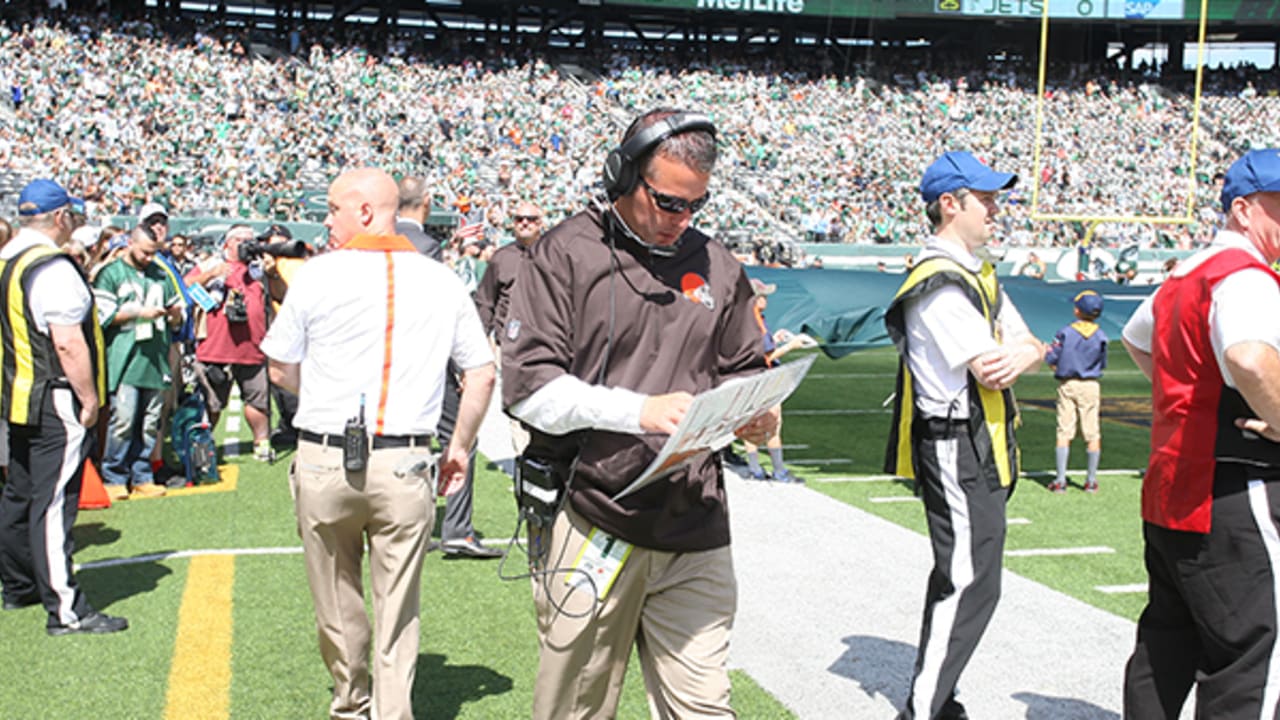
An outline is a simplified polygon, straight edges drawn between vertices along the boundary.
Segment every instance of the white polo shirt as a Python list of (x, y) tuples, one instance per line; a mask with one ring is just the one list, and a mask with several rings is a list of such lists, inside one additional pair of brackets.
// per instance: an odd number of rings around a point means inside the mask
[(371, 435), (434, 435), (440, 416), (447, 363), (452, 358), (461, 370), (476, 369), (494, 360), (474, 305), (457, 276), (444, 265), (414, 252), (346, 249), (315, 257), (298, 270), (278, 316), (261, 344), (262, 351), (275, 361), (301, 364), (299, 406), (293, 422), (296, 427), (318, 433), (341, 434), (347, 420), (357, 414), (363, 393), (366, 425)]
[[(1236, 388), (1235, 383), (1222, 357), (1225, 350), (1238, 343), (1253, 341), (1265, 343), (1280, 351), (1280, 288), (1267, 273), (1256, 269), (1246, 269), (1233, 273), (1222, 280), (1211, 290), (1212, 300), (1209, 316), (1210, 339), (1217, 364), (1228, 387)], [(1232, 248), (1245, 250), (1265, 266), (1266, 260), (1248, 238), (1236, 232), (1224, 230), (1218, 233), (1211, 245), (1179, 263), (1172, 273), (1173, 277), (1182, 277), (1219, 252)], [(1122, 335), (1130, 344), (1147, 353), (1151, 352), (1154, 329), (1153, 303), (1162, 286), (1144, 300), (1123, 328)]]
[[(907, 364), (913, 376), (916, 406), (923, 414), (934, 417), (969, 418), (969, 408), (967, 400), (968, 363), (981, 354), (997, 349), (999, 345), (981, 311), (975, 307), (963, 289), (949, 282), (934, 291), (906, 303), (904, 316), (907, 339)], [(1001, 308), (996, 320), (1004, 342), (1011, 342), (1031, 334), (1025, 321), (1001, 288)], [(980, 272), (982, 262), (977, 257), (952, 243), (933, 238), (916, 260), (938, 256), (947, 256), (974, 273)]]

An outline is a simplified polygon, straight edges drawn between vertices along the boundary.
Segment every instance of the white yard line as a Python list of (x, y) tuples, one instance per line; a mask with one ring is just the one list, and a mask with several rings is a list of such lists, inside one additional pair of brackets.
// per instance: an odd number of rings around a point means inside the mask
[(1034, 557), (1112, 554), (1116, 552), (1113, 548), (1102, 546), (1085, 546), (1070, 548), (1038, 548), (1011, 550), (1006, 550), (1005, 557)]
[(1147, 583), (1134, 583), (1136, 584), (1095, 586), (1094, 589), (1106, 594), (1129, 594), (1145, 592), (1149, 589)]

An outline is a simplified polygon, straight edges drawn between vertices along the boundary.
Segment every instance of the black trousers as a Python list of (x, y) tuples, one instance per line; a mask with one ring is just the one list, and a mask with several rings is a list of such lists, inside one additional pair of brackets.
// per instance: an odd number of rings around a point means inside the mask
[[(464, 539), (474, 533), (472, 521), (475, 448), (472, 447), (466, 473), (465, 483), (462, 489), (445, 499), (445, 511), (441, 531), (441, 537), (443, 541)], [(456, 367), (450, 362), (445, 386), (441, 418), (438, 424), (437, 435), (443, 448), (447, 448), (455, 428), (460, 408), (460, 386), (457, 380)]]
[(1006, 532), (1005, 508), (1010, 490), (979, 478), (979, 462), (972, 439), (962, 423), (913, 433), (913, 455), (917, 480), (922, 491), (934, 561), (927, 588), (921, 634), (910, 693), (900, 718), (946, 718), (959, 711), (954, 696), (958, 679), (977, 646), (993, 614), (1000, 595), (1003, 554)]
[(291, 436), (296, 435), (296, 429), (293, 424), (293, 420), (296, 414), (298, 406), (298, 396), (279, 386), (271, 384), (271, 398), (280, 415), (277, 426), (277, 431)]
[(1138, 622), (1136, 648), (1125, 669), (1125, 718), (1177, 718), (1192, 687), (1196, 686), (1197, 718), (1232, 720), (1239, 718), (1275, 718), (1280, 694), (1280, 660), (1276, 657), (1277, 612), (1280, 554), (1280, 471), (1220, 462), (1215, 478), (1211, 531), (1206, 534), (1171, 530), (1144, 522), (1145, 562), (1149, 577), (1149, 601)]
[(0, 579), (5, 599), (17, 602), (38, 597), (48, 612), (48, 626), (66, 625), (77, 621), (93, 611), (77, 585), (72, 570), (73, 541), (71, 531), (77, 516), (84, 461), (92, 447), (95, 436), (79, 423), (79, 407), (70, 389), (59, 388), (46, 391), (39, 426), (10, 425), (10, 461), (8, 481), (0, 495)]

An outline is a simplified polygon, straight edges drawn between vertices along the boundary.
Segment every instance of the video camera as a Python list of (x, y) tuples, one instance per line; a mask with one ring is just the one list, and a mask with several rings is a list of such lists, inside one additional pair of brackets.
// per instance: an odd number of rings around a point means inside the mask
[(270, 255), (275, 257), (304, 258), (308, 256), (307, 244), (301, 240), (289, 240), (272, 243), (268, 243), (258, 240), (245, 240), (240, 243), (237, 249), (238, 258), (240, 262), (249, 263), (260, 258), (264, 255)]

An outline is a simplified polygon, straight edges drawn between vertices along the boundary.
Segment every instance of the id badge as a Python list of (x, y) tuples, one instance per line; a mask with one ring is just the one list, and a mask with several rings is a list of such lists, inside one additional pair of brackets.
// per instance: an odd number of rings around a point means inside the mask
[(154, 327), (151, 321), (147, 320), (138, 320), (135, 325), (135, 339), (140, 342), (150, 340), (154, 334)]
[(589, 589), (593, 584), (598, 600), (603, 600), (616, 579), (633, 548), (630, 544), (593, 527), (589, 533), (572, 567), (575, 571), (567, 574), (565, 583), (576, 588)]

